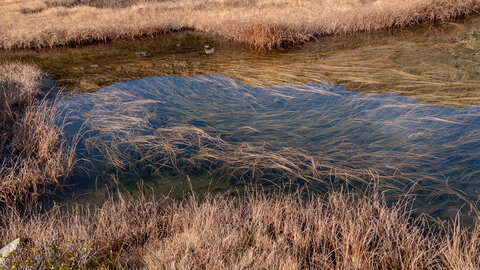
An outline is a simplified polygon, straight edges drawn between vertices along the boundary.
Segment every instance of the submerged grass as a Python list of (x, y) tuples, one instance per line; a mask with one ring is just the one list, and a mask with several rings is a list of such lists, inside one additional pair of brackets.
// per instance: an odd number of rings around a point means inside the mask
[[(475, 216), (480, 216), (475, 195), (460, 188), (461, 184), (474, 185), (475, 179), (457, 179), (449, 181), (445, 176), (431, 171), (421, 170), (421, 157), (418, 157), (417, 163), (372, 164), (367, 161), (368, 155), (364, 156), (364, 164), (356, 167), (352, 164), (337, 161), (326, 156), (315, 155), (303, 150), (289, 147), (279, 147), (266, 143), (237, 143), (224, 141), (220, 137), (210, 135), (203, 130), (192, 126), (178, 126), (167, 128), (158, 128), (151, 134), (140, 135), (132, 133), (126, 134), (119, 131), (103, 131), (101, 135), (87, 139), (86, 144), (89, 152), (101, 153), (98, 160), (91, 156), (92, 160), (95, 165), (94, 172), (107, 172), (122, 176), (135, 175), (148, 178), (161, 176), (168, 172), (189, 175), (207, 174), (212, 178), (222, 179), (232, 186), (240, 186), (244, 183), (256, 183), (264, 187), (289, 191), (305, 188), (312, 191), (324, 193), (346, 185), (349, 189), (363, 190), (375, 184), (392, 201), (407, 198), (418, 197), (414, 204), (416, 213), (439, 214), (443, 217), (453, 218), (456, 213), (446, 212), (454, 207), (470, 225)], [(121, 123), (117, 122), (119, 129)]]
[[(52, 75), (58, 85), (65, 86), (70, 90), (94, 91), (117, 82), (140, 79), (144, 77), (169, 75), (176, 76), (193, 76), (219, 73), (239, 80), (248, 85), (260, 86), (270, 86), (284, 83), (301, 85), (310, 82), (327, 82), (333, 85), (343, 84), (348, 90), (366, 93), (387, 93), (392, 92), (413, 97), (425, 103), (459, 107), (479, 104), (480, 100), (479, 92), (480, 79), (478, 71), (480, 67), (479, 17), (473, 16), (466, 19), (440, 24), (428, 23), (406, 29), (397, 29), (372, 33), (362, 33), (332, 37), (294, 49), (259, 52), (253, 51), (241, 46), (189, 31), (155, 38), (147, 38), (136, 40), (123, 40), (98, 45), (35, 50), (16, 50), (1, 52), (0, 62), (18, 60), (27, 63), (33, 62)], [(204, 52), (205, 43), (215, 48), (215, 53), (207, 56)], [(146, 56), (138, 55), (142, 51)]]
[[(361, 189), (370, 184), (371, 175), (378, 179), (380, 188), (388, 191), (389, 199), (415, 195), (423, 198), (416, 201), (418, 207), (432, 215), (452, 218), (466, 201), (473, 211), (478, 208), (477, 201), (478, 170), (474, 167), (478, 153), (472, 149), (478, 145), (476, 136), (478, 112), (449, 109), (438, 115), (429, 113), (438, 109), (417, 103), (397, 103), (397, 98), (358, 96), (337, 98), (342, 92), (329, 91), (317, 85), (309, 87), (284, 86), (265, 89), (244, 87), (239, 81), (219, 76), (207, 76), (194, 78), (149, 78), (139, 81), (112, 86), (94, 94), (87, 94), (73, 98), (63, 108), (76, 110), (70, 119), (75, 122), (74, 126), (84, 126), (89, 135), (84, 137), (78, 152), (80, 156), (92, 159), (94, 176), (103, 176), (104, 172), (150, 179), (169, 172), (220, 179), (233, 186), (244, 183), (259, 182), (269, 186), (286, 185), (290, 187), (303, 186), (324, 191), (341, 184), (350, 183), (352, 187)], [(379, 103), (372, 107), (367, 104), (377, 98)], [(455, 124), (469, 122), (469, 128)], [(358, 113), (368, 109), (368, 115)], [(444, 140), (445, 132), (450, 135)]]
[(65, 145), (61, 137), (62, 129), (55, 126), (55, 111), (46, 99), (38, 100), (41, 90), (41, 83), (43, 75), (38, 68), (20, 64), (6, 64), (0, 66), (0, 198), (0, 202), (5, 203), (22, 202), (43, 193), (47, 186), (58, 186), (60, 179), (67, 176), (73, 164), (74, 147), (69, 147)]
[[(208, 195), (202, 200), (192, 196), (184, 200), (112, 197), (100, 207), (77, 206), (66, 209), (58, 207), (45, 211), (31, 208), (21, 209), (2, 207), (0, 211), (0, 243), (3, 245), (18, 237), (23, 241), (20, 249), (8, 258), (4, 267), (20, 269), (89, 269), (93, 268), (168, 269), (474, 269), (480, 268), (480, 224), (468, 231), (458, 223), (429, 227), (426, 218), (414, 216), (407, 203), (402, 201), (390, 207), (375, 191), (370, 195), (331, 191), (322, 197), (311, 195), (308, 200), (298, 194), (247, 192), (242, 196), (234, 198), (220, 195)], [(310, 183), (349, 173), (350, 177), (340, 178), (370, 182), (366, 176), (358, 177), (352, 170), (342, 171), (325, 160), (291, 148), (274, 148), (266, 144), (261, 145), (228, 143), (220, 137), (191, 126), (181, 126), (152, 129), (146, 118), (137, 118), (131, 110), (130, 118), (105, 118), (106, 114), (91, 115), (91, 124), (100, 130), (100, 141), (87, 138), (86, 145), (103, 152), (115, 168), (123, 169), (128, 166), (143, 170), (149, 168), (155, 172), (163, 168), (176, 169), (187, 175), (194, 170), (205, 170), (239, 179), (264, 179), (273, 181), (299, 179)], [(59, 180), (67, 175), (72, 166), (75, 147), (68, 148), (62, 138), (61, 128), (55, 126), (55, 108), (48, 100), (38, 101), (41, 74), (37, 69), (18, 64), (0, 65), (1, 87), (1, 144), (0, 197), (3, 202), (16, 202), (40, 193), (44, 187), (59, 184)], [(153, 132), (142, 136), (132, 131), (128, 126), (137, 126)], [(142, 112), (142, 102), (137, 100), (134, 107), (124, 107)]]
[[(234, 178), (238, 181), (266, 180), (279, 184), (285, 181), (303, 180), (308, 182), (328, 179), (332, 175), (349, 174), (340, 169), (316, 157), (309, 155), (303, 151), (285, 147), (277, 150), (267, 144), (256, 145), (247, 143), (237, 144), (229, 143), (218, 137), (211, 136), (203, 130), (192, 126), (179, 126), (168, 128), (157, 128), (153, 134), (140, 135), (106, 132), (101, 136), (91, 138), (86, 142), (90, 149), (94, 147), (101, 151), (107, 163), (119, 170), (129, 172), (144, 172), (149, 170), (153, 173), (161, 173), (167, 169), (173, 169), (182, 173), (189, 173), (201, 170), (220, 177)], [(357, 179), (351, 169), (350, 174), (352, 179)]]
[(425, 21), (444, 20), (476, 12), (480, 6), (480, 2), (476, 0), (412, 0), (402, 1), (380, 0), (327, 0), (323, 1), (311, 0), (284, 0), (280, 1), (264, 0), (247, 1), (237, 0), (218, 0), (214, 1), (196, 0), (168, 1), (117, 1), (110, 3), (103, 1), (41, 0), (30, 1), (23, 0), (13, 2), (7, 1), (0, 4), (0, 8), (3, 12), (0, 17), (0, 47), (5, 49), (53, 46), (77, 43), (87, 43), (124, 38), (130, 38), (186, 29), (193, 29), (212, 34), (217, 34), (227, 39), (247, 44), (260, 48), (269, 48), (306, 42), (320, 36), (404, 26)]
[(121, 198), (107, 200), (102, 207), (92, 209), (77, 206), (65, 212), (59, 208), (44, 212), (31, 212), (27, 218), (17, 212), (4, 211), (1, 215), (2, 225), (0, 231), (2, 245), (20, 236), (23, 244), (19, 251), (8, 258), (6, 266), (17, 269), (32, 268), (90, 269), (95, 268), (162, 269), (476, 269), (480, 268), (479, 253), (480, 229), (466, 230), (456, 223), (429, 227), (424, 217), (413, 217), (403, 202), (388, 208), (378, 195), (359, 196), (352, 194), (333, 192), (324, 197), (314, 196), (306, 200), (296, 195), (264, 195), (260, 192), (251, 192), (243, 197), (232, 199), (225, 196), (208, 196), (203, 201), (192, 196), (183, 201), (174, 201), (167, 198), (160, 200)]

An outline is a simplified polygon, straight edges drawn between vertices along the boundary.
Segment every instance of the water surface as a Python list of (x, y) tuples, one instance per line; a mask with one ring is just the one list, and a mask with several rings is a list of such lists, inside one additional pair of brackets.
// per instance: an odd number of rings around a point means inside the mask
[[(283, 155), (304, 166), (310, 166), (307, 156), (325, 164), (324, 169), (334, 168), (339, 173), (351, 172), (369, 181), (378, 180), (382, 187), (398, 194), (410, 194), (421, 198), (423, 207), (433, 215), (451, 217), (466, 201), (474, 203), (479, 199), (480, 160), (480, 106), (468, 106), (460, 108), (424, 104), (413, 98), (392, 94), (364, 94), (347, 90), (342, 86), (331, 86), (325, 83), (308, 83), (304, 85), (249, 86), (235, 79), (221, 75), (206, 75), (195, 77), (152, 77), (114, 84), (92, 94), (82, 94), (65, 99), (60, 105), (70, 124), (65, 131), (71, 136), (81, 130), (85, 133), (79, 145), (79, 157), (90, 161), (82, 165), (96, 168), (90, 177), (113, 173), (119, 177), (119, 182), (132, 185), (143, 177), (163, 185), (160, 192), (168, 191), (172, 172), (182, 172), (177, 179), (187, 176), (210, 179), (202, 186), (227, 188), (260, 178), (280, 184), (287, 178), (300, 178), (280, 170), (262, 167), (262, 163), (279, 162), (288, 168), (288, 161), (279, 161), (275, 156)], [(234, 160), (242, 170), (218, 171), (218, 159)], [(169, 151), (182, 152), (172, 156), (180, 161), (172, 166)], [(202, 165), (195, 166), (185, 161), (194, 160)], [(296, 181), (301, 185), (310, 185), (310, 181)], [(317, 178), (328, 177), (327, 173)], [(195, 159), (201, 154), (203, 159)], [(241, 157), (241, 162), (234, 157)]]
[[(378, 32), (361, 33), (339, 37), (326, 37), (297, 48), (278, 49), (271, 51), (257, 51), (239, 44), (233, 44), (214, 37), (207, 37), (195, 32), (183, 32), (150, 38), (135, 40), (124, 40), (89, 46), (52, 48), (35, 51), (29, 50), (19, 50), (8, 52), (0, 52), (0, 62), (13, 60), (17, 61), (32, 62), (49, 72), (59, 86), (67, 86), (69, 90), (95, 91), (114, 83), (129, 80), (135, 80), (150, 76), (191, 76), (221, 74), (231, 77), (251, 86), (269, 86), (283, 83), (298, 84), (328, 82), (333, 85), (343, 84), (350, 90), (365, 93), (385, 93), (392, 92), (413, 97), (430, 104), (454, 106), (476, 105), (480, 104), (480, 72), (479, 35), (480, 17), (472, 17), (465, 19), (442, 23), (428, 23), (409, 28), (395, 29)], [(205, 44), (215, 48), (215, 53), (206, 56), (204, 50)]]
[[(253, 182), (268, 186), (292, 184), (321, 192), (331, 183), (352, 181), (354, 185), (375, 182), (390, 196), (408, 195), (417, 196), (419, 210), (440, 217), (454, 217), (458, 210), (476, 206), (479, 198), (480, 58), (480, 16), (441, 23), (428, 23), (413, 27), (335, 37), (326, 37), (300, 47), (261, 51), (193, 32), (183, 32), (137, 40), (123, 40), (87, 46), (0, 52), (0, 62), (19, 61), (37, 64), (52, 76), (56, 85), (72, 90), (74, 95), (61, 102), (60, 108), (68, 123), (66, 135), (72, 137), (80, 131), (82, 135), (78, 151), (79, 161), (78, 172), (70, 182), (76, 201), (102, 201), (115, 181), (133, 193), (142, 182), (158, 194), (182, 194), (192, 188), (197, 191), (224, 191)], [(204, 45), (216, 48), (213, 54), (206, 55)]]

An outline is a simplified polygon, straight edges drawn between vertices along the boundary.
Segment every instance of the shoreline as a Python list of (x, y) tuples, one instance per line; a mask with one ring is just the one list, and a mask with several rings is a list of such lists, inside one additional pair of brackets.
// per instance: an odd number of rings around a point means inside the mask
[(192, 29), (209, 34), (217, 35), (234, 42), (246, 44), (255, 48), (271, 49), (289, 44), (301, 44), (322, 36), (377, 30), (410, 25), (428, 21), (443, 21), (475, 13), (480, 9), (480, 0), (460, 0), (455, 2), (444, 0), (430, 0), (426, 1), (414, 0), (403, 1), (371, 0), (366, 1), (348, 0), (339, 4), (333, 0), (320, 2), (309, 0), (287, 0), (281, 1), (261, 0), (249, 2), (237, 0), (206, 2), (202, 0), (188, 0), (176, 2), (150, 2), (129, 1), (127, 6), (116, 6), (97, 7), (91, 4), (73, 3), (68, 0), (40, 0), (33, 2), (4, 3), (0, 8), (7, 10), (0, 19), (0, 49), (51, 47), (72, 44), (82, 44), (94, 41), (101, 41), (148, 36), (185, 29)]
[(457, 220), (429, 227), (425, 217), (413, 217), (406, 204), (400, 202), (388, 207), (374, 190), (371, 195), (356, 195), (344, 192), (331, 192), (324, 196), (313, 196), (304, 201), (299, 195), (273, 194), (268, 195), (253, 191), (239, 198), (217, 195), (208, 195), (202, 201), (192, 194), (179, 201), (166, 198), (151, 200), (144, 197), (134, 199), (120, 194), (111, 198), (100, 207), (92, 209), (75, 205), (66, 211), (58, 207), (48, 211), (29, 210), (24, 213), (5, 211), (0, 213), (2, 224), (0, 231), (2, 246), (17, 238), (21, 240), (20, 248), (7, 258), (4, 266), (17, 269), (22, 267), (64, 269), (211, 269), (387, 269), (475, 269), (480, 267), (479, 251), (480, 225), (470, 230), (461, 226)]
[[(45, 75), (38, 67), (16, 63), (0, 64), (0, 243), (3, 247), (14, 239), (20, 239), (19, 248), (4, 260), (0, 260), (0, 268), (21, 269), (310, 269), (480, 269), (480, 217), (472, 214), (473, 224), (465, 224), (459, 209), (454, 220), (434, 220), (413, 208), (414, 198), (406, 198), (389, 202), (372, 177), (357, 177), (371, 187), (358, 192), (350, 191), (347, 184), (341, 184), (320, 194), (310, 193), (306, 196), (273, 190), (269, 192), (246, 187), (245, 194), (232, 191), (216, 194), (210, 191), (197, 197), (187, 172), (181, 176), (187, 178), (191, 193), (186, 192), (182, 199), (170, 197), (150, 198), (139, 185), (135, 195), (131, 192), (112, 194), (108, 189), (103, 204), (93, 205), (79, 203), (49, 206), (41, 201), (45, 194), (63, 185), (75, 166), (75, 143), (68, 145), (64, 139), (63, 126), (55, 125), (56, 110), (42, 97), (41, 82)], [(7, 10), (0, 17), (0, 50), (28, 49), (90, 43), (155, 35), (170, 31), (194, 30), (262, 50), (301, 44), (325, 35), (338, 35), (414, 25), (427, 21), (443, 21), (477, 12), (480, 8), (480, 0), (407, 0), (403, 1), (373, 0), (318, 1), (308, 0), (254, 0), (250, 1), (230, 0), (221, 1), (189, 0), (172, 1), (104, 0), (22, 0), (0, 3), (0, 10)], [(269, 171), (293, 178), (317, 180), (318, 176), (337, 168), (320, 165), (322, 161), (287, 148), (277, 152), (266, 148), (237, 148), (192, 126), (160, 130), (140, 143), (150, 149), (161, 148), (169, 153), (152, 153), (164, 159), (161, 164), (174, 168), (178, 162), (191, 162), (191, 171), (210, 166), (245, 176), (251, 171)], [(128, 154), (111, 152), (118, 155), (118, 161), (129, 165)], [(193, 156), (184, 149), (186, 145), (204, 152)], [(92, 62), (89, 67), (95, 71), (103, 67)], [(132, 154), (133, 163), (142, 153), (139, 147), (137, 155)]]

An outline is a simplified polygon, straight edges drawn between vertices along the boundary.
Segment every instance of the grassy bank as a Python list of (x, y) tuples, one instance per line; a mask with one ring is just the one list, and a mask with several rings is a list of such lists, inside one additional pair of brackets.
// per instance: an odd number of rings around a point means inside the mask
[(284, 0), (280, 1), (264, 0), (243, 1), (239, 0), (212, 1), (200, 0), (165, 1), (123, 0), (114, 1), (90, 0), (41, 0), (23, 1), (4, 1), (0, 6), (2, 13), (0, 17), (0, 47), (5, 49), (16, 48), (52, 46), (146, 36), (172, 31), (187, 29), (193, 29), (211, 34), (217, 34), (229, 40), (248, 44), (255, 47), (268, 48), (290, 44), (302, 43), (321, 36), (404, 26), (430, 20), (444, 20), (476, 12), (480, 6), (479, 0), (410, 0), (403, 1), (379, 0), (327, 0), (323, 1), (309, 0)]
[[(260, 86), (278, 85), (283, 83), (294, 84), (304, 84), (308, 82), (327, 82), (333, 85), (342, 84), (349, 90), (365, 93), (387, 93), (392, 92), (416, 98), (425, 103), (460, 107), (480, 104), (479, 78), (480, 48), (479, 32), (480, 26), (480, 16), (471, 16), (467, 19), (442, 24), (426, 23), (405, 30), (398, 28), (390, 31), (370, 32), (324, 38), (319, 42), (312, 42), (297, 49), (260, 53), (245, 46), (215, 38), (195, 31), (186, 31), (157, 37), (115, 41), (105, 44), (86, 46), (47, 48), (40, 50), (10, 50), (1, 53), (0, 62), (17, 61), (36, 64), (52, 76), (57, 85), (66, 86), (68, 90), (94, 91), (117, 82), (140, 79), (144, 77), (169, 75), (174, 76), (193, 76), (219, 73), (239, 80), (247, 85)], [(204, 50), (205, 43), (215, 48), (215, 53), (206, 57)], [(139, 56), (138, 52), (146, 52), (147, 56)]]
[(6, 64), (0, 66), (0, 181), (0, 203), (10, 203), (23, 201), (43, 193), (43, 189), (50, 185), (59, 185), (59, 180), (67, 175), (72, 166), (74, 149), (67, 149), (61, 137), (61, 128), (55, 127), (55, 112), (45, 99), (40, 101), (38, 97), (41, 93), (41, 86), (43, 75), (41, 71), (36, 67), (18, 64)]
[(101, 207), (93, 210), (77, 207), (64, 212), (57, 209), (42, 213), (32, 212), (24, 219), (17, 213), (5, 211), (1, 214), (2, 222), (0, 232), (2, 245), (20, 236), (23, 246), (7, 260), (8, 267), (19, 269), (90, 269), (95, 268), (158, 269), (476, 269), (480, 268), (479, 251), (480, 230), (478, 226), (472, 231), (463, 230), (458, 224), (430, 229), (423, 218), (414, 218), (402, 203), (389, 208), (376, 196), (358, 196), (342, 193), (331, 193), (324, 198), (312, 198), (306, 201), (294, 195), (265, 196), (252, 194), (236, 199), (220, 196), (209, 197), (201, 201), (193, 197), (182, 202), (169, 200), (125, 199), (109, 200)]
[[(427, 218), (414, 216), (406, 203), (399, 203), (389, 207), (379, 195), (356, 195), (352, 193), (331, 191), (323, 196), (312, 195), (307, 199), (301, 195), (252, 192), (234, 198), (221, 195), (206, 195), (205, 200), (191, 196), (186, 200), (136, 198), (112, 197), (99, 207), (82, 206), (55, 208), (46, 211), (33, 206), (20, 208), (0, 206), (0, 244), (4, 245), (16, 238), (21, 238), (21, 247), (7, 259), (5, 267), (19, 269), (140, 269), (402, 269), (476, 269), (480, 267), (480, 225), (467, 231), (458, 224), (429, 227)], [(42, 74), (37, 68), (18, 64), (0, 65), (1, 115), (1, 141), (0, 198), (6, 203), (24, 201), (44, 192), (46, 187), (59, 184), (71, 169), (75, 148), (66, 147), (62, 138), (62, 129), (54, 125), (56, 114), (49, 99), (40, 100)], [(205, 166), (238, 178), (251, 177), (302, 179), (308, 182), (318, 180), (333, 169), (321, 162), (300, 152), (284, 149), (274, 152), (246, 145), (236, 148), (217, 137), (213, 137), (195, 128), (183, 126), (156, 130), (155, 135), (134, 137), (134, 142), (123, 136), (117, 136), (112, 150), (137, 143), (145, 147), (147, 154), (138, 160), (149, 166), (176, 168), (182, 166), (196, 170)], [(116, 167), (130, 166), (131, 156), (110, 151)], [(100, 118), (97, 123), (101, 126), (103, 122), (116, 120)]]

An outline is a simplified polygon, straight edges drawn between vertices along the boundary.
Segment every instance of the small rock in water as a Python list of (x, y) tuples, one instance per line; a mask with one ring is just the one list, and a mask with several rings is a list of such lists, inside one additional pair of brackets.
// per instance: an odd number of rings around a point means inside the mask
[(180, 42), (179, 44), (176, 44), (176, 47), (180, 47), (181, 46)]
[(0, 250), (0, 265), (4, 265), (3, 264), (8, 256), (14, 252), (15, 252), (18, 247), (20, 243), (20, 239), (18, 238), (11, 242)]
[(111, 69), (113, 67), (109, 66), (104, 66), (108, 69)]
[(148, 53), (146, 52), (136, 52), (135, 55), (141, 57), (147, 56)]
[(96, 68), (99, 66), (97, 64), (93, 64), (89, 66), (92, 68)]
[(206, 47), (205, 48), (205, 54), (209, 55), (207, 54), (213, 54), (215, 49), (214, 47), (210, 49)]

